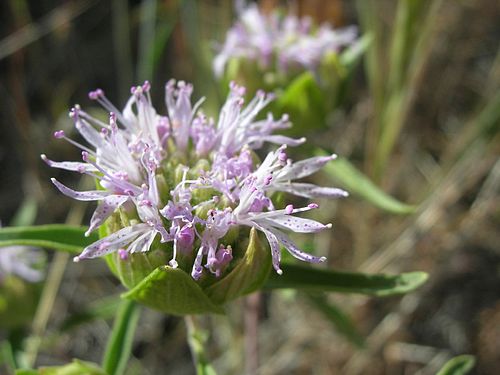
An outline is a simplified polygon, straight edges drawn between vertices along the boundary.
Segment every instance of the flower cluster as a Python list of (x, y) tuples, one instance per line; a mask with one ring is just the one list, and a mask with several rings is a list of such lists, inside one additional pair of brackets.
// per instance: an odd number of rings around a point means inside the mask
[(262, 14), (255, 3), (239, 10), (239, 19), (227, 33), (225, 42), (214, 60), (213, 67), (216, 75), (220, 77), (224, 73), (227, 63), (233, 58), (241, 58), (255, 61), (262, 69), (267, 71), (272, 70), (285, 72), (298, 67), (304, 70), (315, 70), (328, 53), (337, 53), (340, 49), (353, 43), (356, 38), (356, 27), (348, 27), (334, 30), (328, 23), (315, 28), (310, 18), (299, 18), (291, 15), (283, 16), (276, 12), (269, 14)]
[(38, 282), (42, 280), (44, 276), (44, 271), (38, 268), (45, 260), (44, 254), (35, 249), (24, 246), (11, 246), (0, 249), (0, 285), (3, 280), (9, 276), (14, 275), (19, 277), (29, 282)]
[[(119, 111), (106, 97), (101, 89), (89, 93), (90, 99), (98, 101), (109, 113), (109, 122), (104, 122), (90, 115), (77, 105), (69, 112), (76, 128), (89, 146), (83, 145), (66, 136), (64, 131), (55, 131), (55, 137), (64, 139), (82, 150), (82, 162), (55, 162), (42, 155), (42, 159), (50, 166), (89, 175), (98, 180), (98, 189), (84, 192), (75, 191), (52, 178), (53, 183), (63, 194), (81, 201), (98, 201), (98, 205), (90, 221), (89, 233), (102, 226), (109, 218), (127, 216), (127, 224), (87, 247), (73, 260), (78, 261), (117, 252), (121, 260), (126, 261), (131, 253), (145, 252), (154, 247), (164, 248), (169, 254), (171, 268), (188, 262), (192, 277), (197, 281), (205, 272), (220, 277), (233, 259), (234, 231), (245, 233), (242, 228), (254, 228), (264, 233), (270, 245), (274, 270), (280, 273), (280, 244), (295, 257), (308, 262), (320, 262), (325, 259), (305, 253), (289, 238), (286, 232), (315, 233), (331, 226), (293, 215), (317, 208), (315, 203), (297, 208), (290, 205), (278, 210), (271, 199), (273, 192), (285, 192), (308, 198), (319, 197), (342, 197), (348, 194), (343, 190), (294, 181), (312, 174), (336, 156), (315, 157), (294, 163), (286, 154), (286, 147), (300, 145), (304, 140), (273, 134), (277, 130), (291, 126), (286, 115), (277, 120), (270, 114), (262, 119), (257, 116), (274, 97), (262, 92), (245, 105), (244, 99), (245, 89), (232, 83), (228, 97), (220, 112), (217, 121), (204, 115), (200, 109), (203, 99), (192, 105), (192, 85), (171, 80), (165, 86), (166, 116), (158, 114), (151, 103), (149, 82), (131, 89), (132, 94), (123, 111)], [(261, 163), (254, 152), (266, 142), (280, 145), (275, 151), (270, 152)]]

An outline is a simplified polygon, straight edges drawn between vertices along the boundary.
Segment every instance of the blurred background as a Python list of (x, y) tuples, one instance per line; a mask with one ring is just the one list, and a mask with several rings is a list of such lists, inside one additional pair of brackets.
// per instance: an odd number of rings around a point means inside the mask
[[(350, 79), (342, 104), (329, 114), (324, 131), (308, 135), (308, 141), (349, 159), (386, 193), (416, 208), (410, 212), (388, 212), (355, 194), (322, 210), (326, 222), (333, 220), (334, 231), (316, 238), (311, 245), (327, 256), (330, 268), (376, 273), (421, 270), (431, 274), (426, 286), (406, 296), (378, 299), (356, 296), (330, 295), (314, 298), (289, 291), (263, 295), (257, 308), (244, 299), (233, 304), (227, 317), (208, 317), (204, 323), (210, 330), (207, 351), (220, 374), (242, 374), (245, 367), (245, 342), (255, 334), (259, 351), (259, 374), (434, 374), (447, 359), (464, 352), (478, 356), (474, 374), (496, 374), (500, 368), (500, 134), (500, 3), (489, 0), (313, 1), (259, 1), (265, 11), (280, 5), (300, 16), (309, 15), (318, 23), (328, 22), (338, 26), (357, 25), (361, 35), (371, 34), (371, 41)], [(208, 107), (217, 108), (225, 97), (211, 72), (211, 61), (235, 16), (233, 1), (158, 0), (126, 1), (3, 0), (0, 6), (0, 217), (3, 226), (9, 224), (20, 207), (37, 207), (34, 223), (88, 223), (89, 208), (64, 197), (49, 183), (52, 176), (77, 187), (75, 176), (46, 166), (38, 156), (43, 152), (54, 160), (78, 160), (78, 150), (51, 137), (54, 130), (73, 128), (66, 113), (76, 103), (92, 108), (87, 92), (100, 86), (119, 109), (125, 104), (131, 86), (150, 79), (155, 107), (163, 113), (164, 83), (171, 78), (194, 82), (194, 99), (206, 95)], [(49, 252), (50, 270), (57, 287), (44, 316), (23, 331), (38, 337), (36, 365), (62, 364), (76, 358), (99, 362), (111, 325), (121, 287), (101, 261), (78, 266)], [(194, 374), (182, 320), (144, 309), (136, 335), (128, 374)], [(245, 327), (245, 315), (251, 313), (259, 318), (258, 332)]]

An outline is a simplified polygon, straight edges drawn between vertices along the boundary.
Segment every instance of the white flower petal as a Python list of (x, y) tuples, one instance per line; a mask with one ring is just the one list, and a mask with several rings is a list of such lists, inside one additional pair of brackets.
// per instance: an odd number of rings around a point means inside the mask
[(110, 195), (109, 191), (99, 191), (101, 190), (87, 191), (79, 192), (69, 188), (64, 185), (58, 181), (54, 178), (50, 179), (54, 185), (65, 195), (71, 198), (82, 201), (86, 201), (101, 200)]

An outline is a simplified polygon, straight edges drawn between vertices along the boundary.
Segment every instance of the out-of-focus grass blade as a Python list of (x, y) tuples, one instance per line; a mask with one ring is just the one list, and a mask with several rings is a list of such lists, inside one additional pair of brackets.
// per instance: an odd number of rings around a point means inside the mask
[(150, 80), (152, 79), (154, 67), (153, 66), (152, 61), (149, 57), (154, 49), (155, 34), (156, 28), (156, 24), (157, 0), (143, 0), (140, 6), (140, 15), (139, 44), (139, 55), (137, 73), (138, 80)]
[(471, 355), (461, 355), (451, 359), (447, 362), (445, 364), (441, 369), (436, 375), (465, 375), (471, 371), (475, 364), (475, 357)]
[(10, 223), (11, 226), (24, 226), (33, 224), (36, 218), (37, 213), (38, 209), (37, 203), (35, 199), (31, 197), (27, 197), (23, 202), (21, 206), (18, 210), (13, 218)]
[(419, 287), (427, 280), (428, 276), (425, 272), (412, 272), (396, 275), (374, 274), (353, 273), (319, 269), (296, 265), (288, 264), (282, 264), (283, 275), (278, 275), (273, 272), (264, 287), (267, 289), (294, 289), (310, 291), (324, 291), (346, 293), (371, 295), (381, 297), (407, 293)]
[(65, 3), (55, 8), (35, 23), (30, 23), (24, 26), (20, 29), (0, 40), (0, 60), (2, 60), (46, 35), (67, 24), (94, 5), (98, 1), (94, 0), (79, 0)]
[[(338, 158), (325, 166), (323, 170), (331, 177), (338, 182), (350, 193), (356, 194), (378, 207), (389, 212), (399, 214), (409, 214), (415, 211), (416, 207), (399, 201), (384, 192), (378, 187), (366, 176), (347, 160), (342, 158)], [(328, 155), (323, 151), (317, 151), (316, 154), (321, 155)]]
[(79, 226), (72, 226), (61, 224), (54, 224), (52, 225), (31, 226), (19, 227), (12, 227), (0, 228), (0, 252), (2, 247), (14, 245), (23, 245), (41, 247), (72, 253), (80, 253), (84, 247), (98, 240), (97, 234), (93, 233), (88, 237), (83, 236), (87, 227)]
[(148, 55), (149, 63), (151, 67), (151, 74), (153, 74), (156, 67), (161, 57), (165, 50), (165, 47), (173, 31), (176, 24), (176, 19), (174, 15), (165, 21), (159, 23), (157, 27), (155, 40), (153, 45)]
[(121, 299), (120, 296), (111, 296), (99, 300), (92, 303), (86, 308), (84, 310), (72, 315), (65, 320), (61, 326), (61, 330), (63, 331), (71, 329), (76, 326), (99, 319), (108, 319), (114, 317), (121, 303)]
[(110, 375), (121, 375), (124, 371), (130, 355), (135, 331), (140, 314), (140, 307), (133, 301), (123, 299), (121, 305), (114, 323), (112, 332), (108, 341), (102, 364), (102, 366), (105, 372)]
[(111, 5), (112, 26), (113, 44), (114, 55), (117, 63), (115, 63), (117, 83), (120, 96), (120, 100), (124, 102), (129, 97), (130, 91), (130, 87), (133, 83), (132, 52), (131, 54), (130, 31), (128, 0), (112, 0)]
[(5, 340), (1, 342), (0, 343), (0, 364), (2, 364), (6, 366), (11, 372), (17, 367), (15, 357), (14, 349), (12, 345), (9, 341)]
[(315, 295), (307, 295), (308, 298), (315, 308), (316, 307), (334, 326), (338, 333), (342, 334), (347, 339), (358, 348), (363, 348), (365, 344), (364, 339), (358, 332), (355, 326), (349, 316), (343, 312), (340, 308), (326, 299), (325, 296)]

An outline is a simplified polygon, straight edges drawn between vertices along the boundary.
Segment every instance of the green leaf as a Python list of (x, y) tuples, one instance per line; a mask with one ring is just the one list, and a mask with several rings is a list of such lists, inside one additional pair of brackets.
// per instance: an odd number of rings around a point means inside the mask
[(365, 35), (342, 52), (339, 57), (341, 64), (346, 67), (347, 71), (352, 71), (357, 65), (361, 58), (365, 53), (373, 39), (373, 36), (369, 34), (365, 34)]
[(476, 361), (474, 356), (470, 355), (461, 355), (451, 359), (447, 362), (445, 364), (437, 374), (438, 375), (464, 375), (470, 372), (474, 366)]
[(162, 266), (157, 268), (145, 278), (135, 287), (122, 295), (122, 298), (131, 299), (150, 307), (168, 314), (179, 315), (209, 313), (224, 313), (223, 308), (213, 303), (191, 276), (180, 269), (167, 266)]
[(23, 245), (41, 247), (77, 254), (81, 252), (84, 247), (98, 240), (98, 236), (94, 233), (87, 237), (83, 236), (87, 228), (80, 226), (72, 226), (61, 224), (54, 224), (50, 225), (33, 226), (17, 227), (12, 227), (0, 228), (0, 252), (2, 247), (14, 245)]
[(97, 366), (96, 364), (75, 359), (74, 359), (72, 363), (67, 365), (59, 366), (42, 367), (37, 370), (29, 369), (20, 369), (15, 372), (15, 375), (110, 375)]
[(41, 288), (41, 284), (37, 283), (29, 283), (15, 275), (11, 275), (2, 279), (0, 285), (0, 328), (12, 329), (16, 327), (26, 326), (31, 323), (38, 303)]
[(92, 303), (82, 311), (81, 311), (68, 317), (62, 324), (60, 330), (65, 331), (71, 329), (76, 326), (99, 319), (109, 319), (115, 316), (118, 309), (121, 303), (121, 299), (115, 295), (98, 300)]
[(246, 294), (248, 294), (260, 289), (265, 282), (271, 270), (271, 258), (270, 251), (262, 244), (256, 231), (253, 227), (250, 233), (250, 240), (245, 254), (241, 260), (237, 265), (227, 276), (213, 284), (205, 290), (212, 301), (218, 304), (222, 304)]
[[(344, 188), (350, 192), (356, 194), (378, 207), (389, 212), (397, 214), (409, 214), (415, 211), (416, 207), (399, 201), (384, 192), (347, 160), (343, 158), (339, 158), (326, 165), (323, 169), (327, 175), (339, 183)], [(323, 151), (316, 151), (317, 155), (328, 155)]]
[(382, 297), (387, 296), (407, 293), (419, 287), (427, 280), (428, 276), (425, 272), (413, 272), (394, 275), (376, 274), (372, 275), (360, 273), (341, 272), (337, 271), (312, 268), (300, 265), (282, 264), (283, 275), (279, 275), (272, 273), (265, 286), (266, 289), (295, 289), (311, 291), (325, 291), (345, 293), (352, 293), (370, 295)]
[(306, 134), (324, 127), (326, 118), (325, 101), (323, 94), (314, 77), (310, 72), (305, 72), (300, 75), (291, 82), (286, 88), (284, 92), (277, 100), (274, 104), (274, 111), (276, 115), (280, 115), (284, 113), (288, 113), (294, 124), (292, 128), (286, 132), (289, 135), (297, 136)]
[(102, 365), (107, 375), (121, 375), (124, 371), (129, 358), (133, 342), (134, 335), (140, 313), (140, 308), (136, 305), (134, 301), (123, 300), (114, 323), (112, 332), (109, 338), (103, 360)]
[(348, 315), (343, 312), (339, 307), (329, 301), (322, 295), (308, 295), (307, 297), (312, 303), (333, 325), (336, 328), (337, 332), (341, 334), (353, 344), (359, 348), (363, 348), (365, 344), (364, 339), (358, 332), (354, 324)]

